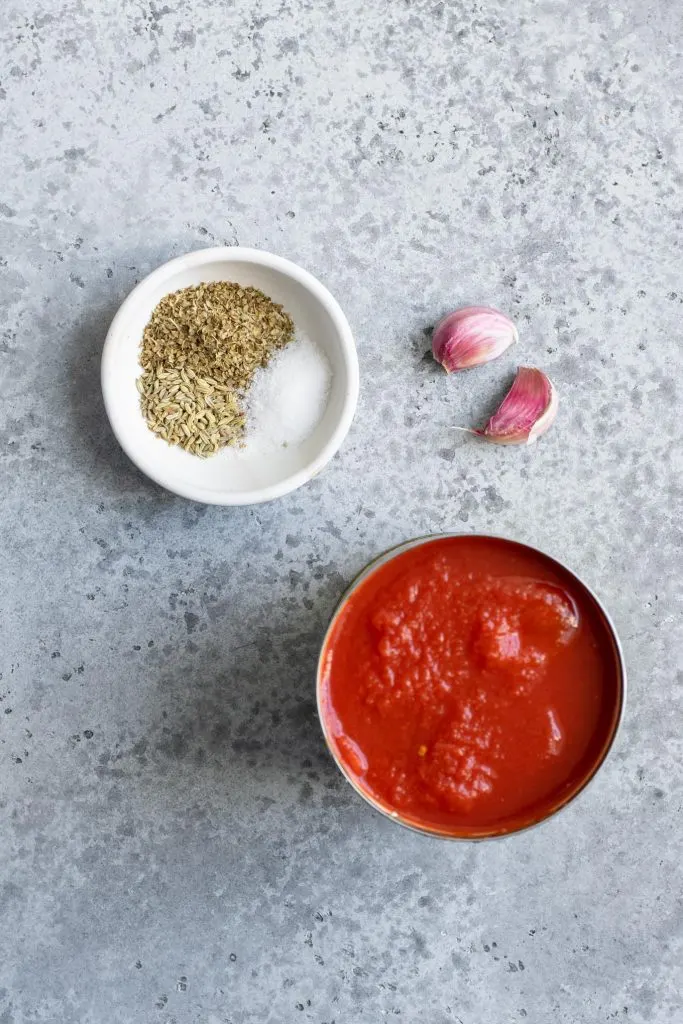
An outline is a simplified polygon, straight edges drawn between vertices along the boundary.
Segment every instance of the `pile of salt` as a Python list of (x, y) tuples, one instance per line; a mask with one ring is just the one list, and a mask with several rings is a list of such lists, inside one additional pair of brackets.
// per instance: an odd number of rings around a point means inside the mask
[(310, 436), (322, 418), (327, 404), (332, 374), (330, 364), (319, 346), (304, 334), (297, 334), (296, 339), (275, 355), (266, 368), (257, 371), (246, 398), (246, 412), (247, 418), (245, 440), (247, 454), (256, 451), (266, 453), (277, 448), (300, 444)]

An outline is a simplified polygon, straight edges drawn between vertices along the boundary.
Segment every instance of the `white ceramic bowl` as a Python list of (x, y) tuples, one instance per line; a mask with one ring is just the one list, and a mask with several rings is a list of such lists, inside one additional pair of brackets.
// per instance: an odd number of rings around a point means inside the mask
[[(358, 361), (352, 334), (343, 312), (329, 291), (312, 275), (286, 259), (254, 249), (219, 247), (193, 252), (164, 264), (137, 285), (120, 307), (107, 334), (102, 358), (101, 377), (105, 408), (113, 430), (124, 451), (143, 472), (166, 489), (199, 502), (227, 505), (243, 505), (268, 501), (291, 492), (318, 474), (339, 448), (351, 425), (357, 402), (359, 383)], [(303, 443), (264, 454), (228, 448), (205, 460), (169, 445), (149, 430), (140, 410), (136, 379), (140, 375), (139, 350), (143, 330), (155, 306), (164, 295), (185, 287), (218, 280), (235, 281), (244, 286), (258, 287), (276, 302), (281, 303), (293, 319), (296, 327), (321, 346), (332, 367), (332, 381), (326, 409), (314, 432)]]

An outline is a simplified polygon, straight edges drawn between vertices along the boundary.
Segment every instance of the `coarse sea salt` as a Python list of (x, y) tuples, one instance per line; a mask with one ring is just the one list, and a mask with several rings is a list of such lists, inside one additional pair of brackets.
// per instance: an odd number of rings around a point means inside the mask
[(322, 418), (327, 404), (332, 376), (330, 364), (322, 349), (311, 339), (298, 331), (295, 340), (275, 355), (266, 367), (257, 371), (246, 396), (245, 408), (246, 414), (245, 453), (270, 452), (278, 448), (299, 445), (311, 435)]

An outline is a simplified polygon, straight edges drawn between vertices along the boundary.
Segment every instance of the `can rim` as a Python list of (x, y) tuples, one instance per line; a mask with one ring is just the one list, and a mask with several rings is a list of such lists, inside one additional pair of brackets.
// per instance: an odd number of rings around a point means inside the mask
[[(359, 796), (372, 808), (390, 821), (420, 835), (455, 842), (477, 842), (506, 839), (523, 834), (548, 822), (571, 804), (587, 790), (606, 761), (613, 748), (623, 722), (627, 696), (627, 678), (625, 660), (622, 645), (614, 623), (602, 601), (588, 584), (572, 569), (559, 559), (534, 545), (497, 534), (448, 532), (418, 536), (388, 548), (373, 559), (355, 576), (334, 607), (322, 640), (316, 671), (316, 703), (318, 718), (327, 748), (338, 769)], [(520, 827), (505, 831), (494, 830), (468, 835), (455, 835), (431, 826), (418, 824), (385, 807), (360, 787), (338, 756), (328, 734), (321, 701), (323, 661), (329, 636), (339, 614), (354, 591), (378, 568), (404, 552), (433, 541), (463, 537), (499, 541), (516, 545), (543, 556), (569, 574), (585, 591), (594, 602), (605, 623), (614, 647), (615, 667), (618, 674), (618, 699), (611, 731), (599, 757), (579, 784), (546, 813)]]

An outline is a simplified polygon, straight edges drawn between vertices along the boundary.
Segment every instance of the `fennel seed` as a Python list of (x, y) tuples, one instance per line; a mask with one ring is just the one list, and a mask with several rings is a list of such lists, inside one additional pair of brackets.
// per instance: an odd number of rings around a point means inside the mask
[(154, 309), (143, 334), (140, 357), (143, 372), (136, 382), (142, 411), (150, 429), (169, 443), (203, 457), (240, 442), (244, 434), (243, 396), (258, 368), (267, 365), (273, 353), (287, 345), (294, 337), (294, 324), (288, 314), (261, 291), (231, 282), (212, 282), (180, 290), (164, 297)]

